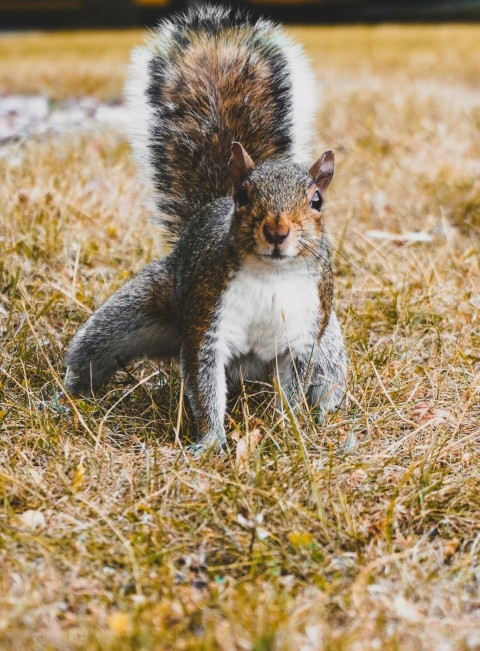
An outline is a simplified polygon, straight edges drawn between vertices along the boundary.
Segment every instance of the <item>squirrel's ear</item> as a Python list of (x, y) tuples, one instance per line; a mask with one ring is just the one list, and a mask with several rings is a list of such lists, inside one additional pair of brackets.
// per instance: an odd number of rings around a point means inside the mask
[(309, 171), (310, 174), (318, 188), (323, 192), (326, 190), (332, 179), (334, 172), (334, 155), (333, 151), (329, 150), (322, 155), (312, 166)]
[(229, 163), (229, 173), (232, 180), (235, 191), (239, 191), (247, 176), (254, 166), (254, 164), (252, 160), (241, 144), (237, 142), (232, 142), (232, 154)]

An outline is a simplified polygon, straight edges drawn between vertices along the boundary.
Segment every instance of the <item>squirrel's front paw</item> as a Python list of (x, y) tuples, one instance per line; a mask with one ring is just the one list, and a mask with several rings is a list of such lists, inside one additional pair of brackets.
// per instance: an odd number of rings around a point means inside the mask
[(188, 446), (187, 451), (190, 454), (196, 459), (201, 457), (208, 452), (222, 452), (226, 447), (226, 436), (224, 430), (213, 430), (206, 433), (204, 436), (200, 437), (197, 443)]
[(80, 370), (74, 370), (68, 365), (64, 380), (64, 384), (68, 393), (77, 397), (87, 395), (91, 390), (90, 375)]
[(197, 460), (204, 456), (208, 450), (208, 449), (200, 443), (196, 443), (188, 446), (187, 445), (186, 451), (193, 459)]

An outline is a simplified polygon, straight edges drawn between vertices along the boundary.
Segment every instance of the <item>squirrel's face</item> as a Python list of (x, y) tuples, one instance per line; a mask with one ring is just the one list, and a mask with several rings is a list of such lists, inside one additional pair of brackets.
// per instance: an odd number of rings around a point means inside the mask
[(238, 143), (234, 143), (229, 167), (234, 187), (235, 212), (232, 224), (232, 234), (234, 242), (241, 255), (254, 255), (264, 260), (278, 263), (301, 257), (306, 258), (316, 258), (323, 236), (323, 220), (321, 212), (324, 199), (324, 193), (333, 175), (334, 160), (332, 152), (328, 152), (312, 166), (309, 172), (292, 162), (269, 160), (255, 167), (247, 153)]

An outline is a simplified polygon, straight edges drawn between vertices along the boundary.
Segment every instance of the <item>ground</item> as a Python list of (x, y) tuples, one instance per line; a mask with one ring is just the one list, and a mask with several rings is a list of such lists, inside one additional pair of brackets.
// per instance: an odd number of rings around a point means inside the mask
[[(195, 460), (182, 451), (191, 434), (177, 370), (141, 363), (115, 379), (96, 400), (55, 402), (63, 381), (65, 348), (74, 331), (111, 292), (162, 250), (157, 228), (150, 223), (127, 144), (118, 128), (94, 127), (74, 132), (10, 139), (0, 150), (0, 498), (0, 646), (4, 649), (85, 649), (356, 650), (480, 650), (480, 390), (480, 153), (480, 26), (296, 28), (290, 31), (304, 43), (316, 67), (320, 105), (314, 142), (318, 153), (331, 146), (337, 154), (337, 169), (325, 215), (331, 236), (336, 278), (336, 300), (350, 355), (349, 406), (318, 425), (307, 412), (289, 424), (277, 422), (269, 395), (244, 397), (230, 407), (228, 454)], [(54, 106), (75, 95), (116, 102), (120, 96), (129, 48), (142, 40), (140, 32), (67, 34), (0, 37), (0, 93), (45, 94)]]

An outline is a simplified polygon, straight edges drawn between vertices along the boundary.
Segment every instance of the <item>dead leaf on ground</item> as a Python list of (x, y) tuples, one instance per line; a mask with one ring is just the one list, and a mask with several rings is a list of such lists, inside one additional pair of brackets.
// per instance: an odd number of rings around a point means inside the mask
[(462, 541), (457, 537), (450, 540), (446, 541), (443, 547), (444, 556), (446, 560), (450, 560), (457, 551)]
[(108, 625), (110, 629), (116, 637), (122, 637), (131, 635), (133, 630), (132, 620), (129, 614), (124, 612), (113, 612), (108, 618)]
[(235, 466), (240, 474), (246, 471), (248, 467), (248, 458), (251, 453), (253, 453), (263, 437), (259, 429), (254, 429), (246, 434), (243, 438), (237, 431), (231, 437), (237, 442)]
[(37, 510), (30, 510), (32, 509), (26, 511), (19, 515), (17, 519), (18, 523), (22, 529), (33, 531), (39, 531), (44, 529), (46, 525), (45, 517), (41, 511)]
[(414, 420), (420, 424), (429, 424), (433, 426), (454, 420), (452, 414), (448, 411), (444, 409), (436, 408), (426, 402), (419, 402), (414, 408), (412, 415), (413, 420)]
[(83, 464), (83, 460), (80, 460), (76, 468), (72, 479), (71, 486), (72, 491), (75, 492), (79, 491), (81, 489), (85, 475), (85, 468)]
[(400, 595), (397, 595), (393, 601), (393, 608), (395, 613), (397, 617), (413, 624), (422, 622), (424, 618), (424, 615), (418, 607), (413, 603), (408, 601)]

